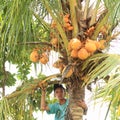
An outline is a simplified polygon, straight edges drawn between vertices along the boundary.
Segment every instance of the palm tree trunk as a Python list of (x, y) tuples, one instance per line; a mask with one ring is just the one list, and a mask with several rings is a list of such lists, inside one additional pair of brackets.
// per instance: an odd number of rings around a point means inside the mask
[(71, 81), (71, 84), (69, 85), (68, 86), (69, 99), (69, 103), (67, 111), (67, 114), (65, 120), (83, 120), (83, 116), (84, 112), (83, 108), (77, 105), (77, 102), (81, 100), (84, 100), (85, 90), (83, 86), (82, 88), (82, 81), (78, 86), (78, 82), (76, 82), (78, 80), (74, 79), (74, 83), (75, 81), (74, 85)]

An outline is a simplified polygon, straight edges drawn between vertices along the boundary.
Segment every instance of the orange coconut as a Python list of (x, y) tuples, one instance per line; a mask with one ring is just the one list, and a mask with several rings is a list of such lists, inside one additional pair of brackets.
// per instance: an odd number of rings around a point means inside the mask
[(69, 26), (67, 29), (70, 31), (74, 29), (73, 26)]
[(56, 38), (54, 38), (51, 40), (51, 44), (54, 46), (56, 46), (58, 43), (58, 39)]
[(76, 38), (73, 38), (71, 44), (71, 48), (74, 50), (79, 50), (80, 49), (82, 44), (80, 40)]
[(46, 53), (42, 53), (41, 57), (39, 61), (41, 62), (39, 63), (46, 64), (49, 60), (49, 59)]
[(38, 62), (39, 60), (40, 55), (39, 54), (37, 50), (34, 50), (30, 55), (30, 60), (33, 62)]
[(63, 16), (66, 18), (69, 18), (70, 14), (67, 14)]
[(94, 41), (89, 40), (89, 41), (86, 42), (85, 47), (85, 48), (87, 51), (92, 53), (96, 51), (97, 49), (96, 45)]
[(67, 28), (69, 28), (71, 26), (70, 23), (64, 23), (64, 27)]
[(39, 62), (40, 60), (40, 63), (45, 64), (49, 61), (49, 59), (44, 57), (40, 58)]
[(64, 17), (63, 20), (65, 23), (69, 22), (69, 18), (68, 17)]
[(71, 53), (71, 57), (73, 58), (77, 58), (78, 56), (78, 51), (76, 50), (72, 50)]
[(92, 35), (95, 29), (95, 27), (93, 26), (89, 28), (86, 32), (87, 35), (90, 36)]
[(101, 45), (99, 41), (95, 41), (95, 44), (98, 51), (101, 47)]
[(81, 48), (78, 52), (78, 58), (82, 60), (84, 60), (88, 58), (90, 54), (88, 52), (85, 48)]

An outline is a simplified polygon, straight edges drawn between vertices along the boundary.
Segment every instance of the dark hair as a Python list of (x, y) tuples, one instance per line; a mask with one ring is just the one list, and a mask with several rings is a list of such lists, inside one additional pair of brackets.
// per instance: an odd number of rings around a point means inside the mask
[(60, 84), (54, 84), (54, 91), (58, 88), (62, 88), (64, 90), (66, 89)]

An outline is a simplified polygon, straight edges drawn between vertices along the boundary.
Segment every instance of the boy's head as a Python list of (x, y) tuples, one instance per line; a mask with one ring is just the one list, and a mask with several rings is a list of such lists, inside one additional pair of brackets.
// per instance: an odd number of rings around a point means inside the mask
[(54, 92), (55, 96), (58, 100), (63, 99), (64, 99), (65, 95), (65, 89), (62, 85), (58, 84), (54, 84)]

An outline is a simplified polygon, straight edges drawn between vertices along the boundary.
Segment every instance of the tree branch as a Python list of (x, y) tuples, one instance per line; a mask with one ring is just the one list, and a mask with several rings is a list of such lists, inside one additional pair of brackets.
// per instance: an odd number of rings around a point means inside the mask
[(21, 94), (30, 94), (32, 90), (34, 90), (38, 88), (39, 86), (39, 84), (43, 84), (44, 82), (48, 82), (48, 86), (49, 85), (54, 84), (54, 81), (49, 82), (52, 78), (57, 78), (61, 76), (60, 74), (56, 74), (48, 76), (43, 80), (37, 79), (35, 79), (33, 83), (30, 83), (26, 85), (25, 83), (24, 86), (19, 87), (23, 90), (17, 90), (10, 94), (11, 95), (4, 96), (8, 99), (9, 99), (19, 96)]
[[(60, 77), (62, 76), (59, 74), (55, 74), (50, 76), (49, 76), (45, 79), (40, 81), (40, 79), (36, 79), (35, 78), (34, 83), (30, 83), (30, 84), (26, 86), (29, 86), (24, 88), (24, 89), (18, 91), (18, 90), (15, 91), (9, 95), (5, 96), (5, 98), (10, 99), (18, 96), (22, 94), (31, 94), (31, 91), (36, 89), (40, 87), (39, 86), (38, 84), (44, 84), (42, 83), (46, 82), (49, 84), (47, 85), (58, 84), (62, 81), (60, 80), (49, 81), (52, 80), (50, 79), (57, 77), (55, 78)], [(69, 79), (65, 79), (64, 78), (63, 83), (67, 83)]]

